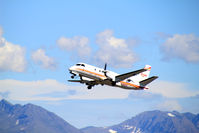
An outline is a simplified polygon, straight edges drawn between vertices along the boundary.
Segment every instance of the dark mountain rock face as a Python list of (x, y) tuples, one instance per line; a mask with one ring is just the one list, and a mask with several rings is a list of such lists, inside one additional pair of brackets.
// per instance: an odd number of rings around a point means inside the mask
[(46, 110), (38, 106), (31, 104), (27, 104), (23, 106), (19, 105), (20, 104), (13, 105), (5, 100), (1, 100), (0, 103), (0, 133), (45, 133), (43, 132), (50, 133), (81, 133), (81, 131), (71, 125), (53, 113)]
[(152, 111), (148, 111), (150, 112), (145, 112), (140, 114), (133, 118), (122, 123), (122, 125), (132, 125), (139, 128), (144, 132), (151, 133), (168, 133), (166, 132), (173, 133), (184, 133), (193, 132), (191, 133), (197, 132), (197, 130), (191, 121), (189, 120), (181, 114), (177, 112), (170, 112)]
[(192, 121), (199, 131), (199, 114), (197, 116), (196, 114), (196, 118), (195, 116)]
[(95, 130), (95, 133), (142, 133), (199, 133), (197, 126), (199, 122), (199, 115), (195, 115), (190, 113), (186, 113), (182, 114), (175, 111), (171, 112), (153, 111), (147, 111), (149, 112), (144, 112), (136, 116), (117, 125), (116, 125), (109, 127), (104, 128), (92, 127), (81, 129), (85, 133), (90, 133)]

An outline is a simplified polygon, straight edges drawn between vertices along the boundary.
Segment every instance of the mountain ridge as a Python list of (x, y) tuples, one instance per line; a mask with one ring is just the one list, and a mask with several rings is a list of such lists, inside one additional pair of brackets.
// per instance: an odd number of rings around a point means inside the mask
[(80, 130), (71, 125), (55, 114), (46, 110), (43, 108), (39, 106), (31, 104), (21, 105), (17, 104), (13, 105), (4, 99), (0, 101), (0, 132), (3, 133), (43, 133), (44, 131), (50, 133), (82, 133)]
[(193, 114), (189, 112), (184, 113), (180, 113), (176, 111), (162, 111), (158, 110), (148, 111), (143, 112), (120, 123), (112, 126), (104, 127), (96, 127), (92, 126), (79, 129), (76, 128), (55, 114), (46, 110), (39, 106), (30, 103), (24, 105), (16, 104), (14, 105), (4, 99), (0, 101), (0, 133), (43, 133), (44, 131), (50, 133), (161, 133), (199, 133), (199, 114)]
[(139, 114), (119, 124), (103, 128), (104, 127), (88, 127), (81, 129), (84, 133), (93, 133), (93, 131), (96, 133), (197, 133), (199, 132), (199, 128), (196, 126), (199, 125), (199, 114), (197, 115), (189, 113), (180, 113), (176, 111), (168, 112), (170, 111), (163, 111), (155, 110), (153, 111), (147, 111)]

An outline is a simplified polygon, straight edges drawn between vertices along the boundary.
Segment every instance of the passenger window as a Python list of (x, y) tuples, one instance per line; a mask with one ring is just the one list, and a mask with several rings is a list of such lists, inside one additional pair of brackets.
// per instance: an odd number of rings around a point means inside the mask
[(84, 63), (83, 65), (82, 63), (81, 66), (85, 67)]
[(76, 64), (76, 66), (80, 66), (80, 64)]
[(131, 82), (131, 79), (128, 79), (127, 82)]

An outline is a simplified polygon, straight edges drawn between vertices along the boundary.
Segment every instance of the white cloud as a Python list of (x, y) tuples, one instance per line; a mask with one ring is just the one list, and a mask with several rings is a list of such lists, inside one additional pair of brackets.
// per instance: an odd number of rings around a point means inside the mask
[(152, 93), (159, 94), (160, 94), (165, 97), (170, 98), (180, 98), (191, 97), (196, 95), (199, 94), (199, 92), (197, 91), (193, 91), (189, 88), (185, 85), (187, 84), (182, 83), (178, 83), (165, 81), (157, 81), (149, 85), (149, 89), (150, 88), (148, 91)]
[[(105, 63), (106, 62), (111, 65), (115, 67), (131, 67), (134, 62), (137, 61), (137, 57), (130, 47), (130, 45), (134, 45), (136, 42), (135, 40), (134, 41), (128, 41), (124, 39), (114, 37), (113, 35), (113, 31), (111, 30), (105, 30), (97, 35), (96, 43), (99, 45), (99, 48), (96, 53), (95, 58), (96, 61), (101, 63)], [(133, 42), (134, 44), (129, 44), (129, 42)]]
[(136, 44), (137, 44), (138, 40), (136, 39), (127, 39), (117, 38), (113, 36), (113, 31), (111, 30), (106, 30), (97, 34), (96, 42), (98, 46), (98, 47), (97, 51), (92, 51), (94, 56), (90, 56), (91, 51), (91, 47), (89, 45), (89, 40), (87, 37), (81, 36), (75, 36), (71, 38), (64, 37), (60, 37), (57, 41), (57, 45), (58, 45), (60, 49), (70, 52), (71, 52), (76, 55), (75, 56), (75, 57), (79, 57), (81, 59), (86, 59), (93, 60), (99, 64), (103, 64), (106, 62), (112, 66), (115, 67), (130, 67), (132, 66), (134, 62), (138, 60), (138, 58), (134, 52), (133, 53), (132, 46)]
[(91, 49), (88, 43), (89, 43), (89, 39), (86, 37), (79, 36), (75, 36), (72, 38), (60, 37), (57, 41), (57, 45), (58, 45), (60, 49), (65, 50), (70, 52), (74, 52), (78, 54), (80, 58), (83, 58), (90, 55)]
[(92, 90), (88, 90), (86, 86), (69, 86), (63, 83), (61, 83), (55, 80), (51, 79), (36, 81), (23, 81), (7, 79), (8, 80), (0, 80), (0, 93), (0, 97), (4, 96), (4, 98), (6, 94), (7, 99), (23, 101), (39, 100), (42, 101), (56, 101), (70, 99), (122, 99), (127, 98), (130, 91), (124, 90), (119, 89), (121, 88), (116, 88), (104, 86), (95, 86)]
[(161, 110), (170, 111), (175, 111), (173, 110), (177, 111), (181, 111), (182, 109), (182, 108), (178, 102), (174, 100), (167, 100), (157, 105), (157, 108)]
[(180, 58), (181, 59), (185, 60), (186, 62), (190, 62), (194, 63), (195, 62), (199, 62), (199, 38), (192, 34), (186, 35), (184, 35), (176, 34), (172, 36), (174, 37), (169, 37), (166, 41), (161, 47), (162, 52), (163, 50), (164, 55), (164, 59)]
[(3, 31), (1, 27), (0, 28), (0, 71), (8, 71), (21, 72), (25, 71), (26, 66), (25, 53), (25, 49), (22, 47), (18, 45), (12, 44), (12, 43), (7, 41), (6, 39), (2, 37)]
[(55, 69), (56, 68), (56, 64), (54, 59), (50, 57), (48, 57), (43, 49), (39, 49), (33, 52), (31, 58), (32, 56), (33, 61), (38, 64), (42, 66), (41, 67), (48, 69)]

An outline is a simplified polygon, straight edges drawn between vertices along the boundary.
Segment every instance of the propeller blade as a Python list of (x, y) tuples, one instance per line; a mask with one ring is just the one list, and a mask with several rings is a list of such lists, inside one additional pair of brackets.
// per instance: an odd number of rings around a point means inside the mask
[(106, 73), (107, 73), (106, 69), (107, 67), (107, 63), (105, 63), (104, 70), (105, 71), (103, 71), (105, 76), (107, 77)]
[(107, 67), (107, 63), (105, 63), (104, 69), (105, 71)]
[(107, 63), (105, 63), (104, 70), (103, 72), (105, 76), (106, 76), (108, 80), (113, 81), (113, 79), (107, 75), (107, 71), (108, 72), (106, 69), (107, 67)]

